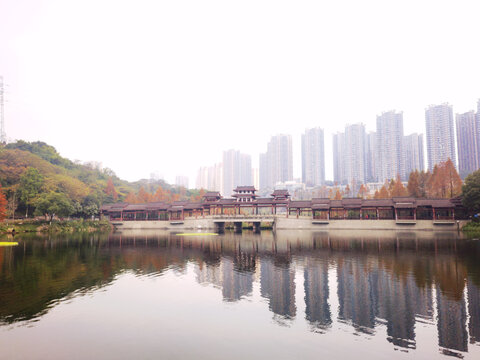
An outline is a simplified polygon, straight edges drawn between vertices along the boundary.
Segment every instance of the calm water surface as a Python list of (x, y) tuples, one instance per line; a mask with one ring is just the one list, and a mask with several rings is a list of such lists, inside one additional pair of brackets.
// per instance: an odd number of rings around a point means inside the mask
[(480, 359), (480, 241), (457, 238), (456, 233), (410, 232), (292, 232), (227, 234), (213, 237), (184, 237), (169, 233), (141, 231), (121, 234), (56, 237), (15, 237), (20, 246), (0, 249), (0, 359), (267, 359), (285, 359), (352, 358), (359, 359), (416, 358), (427, 359), (452, 357)]

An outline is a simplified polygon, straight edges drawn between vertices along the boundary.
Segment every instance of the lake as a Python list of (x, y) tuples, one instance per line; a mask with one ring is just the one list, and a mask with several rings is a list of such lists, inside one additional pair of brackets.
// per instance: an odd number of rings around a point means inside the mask
[(454, 232), (336, 231), (325, 232), (295, 231), (226, 233), (218, 236), (183, 236), (160, 231), (136, 231), (101, 235), (93, 234), (50, 236), (15, 236), (18, 246), (0, 248), (0, 359), (301, 359), (338, 358), (377, 359), (406, 358), (425, 359), (453, 357), (480, 360), (480, 240), (462, 238)]

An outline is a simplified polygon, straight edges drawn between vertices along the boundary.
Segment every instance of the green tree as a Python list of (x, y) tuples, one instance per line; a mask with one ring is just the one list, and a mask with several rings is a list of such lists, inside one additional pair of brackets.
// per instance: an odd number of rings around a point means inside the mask
[(477, 170), (469, 175), (465, 178), (465, 182), (462, 188), (462, 203), (470, 212), (475, 213), (480, 213), (480, 170)]
[(47, 215), (52, 222), (54, 216), (63, 217), (68, 216), (74, 212), (74, 208), (71, 202), (66, 195), (62, 193), (51, 192), (41, 194), (41, 195), (36, 203), (36, 208), (35, 213), (38, 215)]
[(25, 213), (25, 217), (28, 217), (28, 213), (29, 207), (33, 205), (37, 196), (38, 196), (44, 183), (44, 178), (37, 169), (32, 167), (28, 167), (20, 178), (19, 189), (19, 196), (20, 200), (25, 206), (26, 211)]

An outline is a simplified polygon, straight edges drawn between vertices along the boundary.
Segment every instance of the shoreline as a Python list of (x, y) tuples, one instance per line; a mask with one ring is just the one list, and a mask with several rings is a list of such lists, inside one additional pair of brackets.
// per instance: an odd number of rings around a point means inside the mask
[(88, 233), (110, 231), (114, 228), (111, 223), (105, 220), (96, 221), (79, 219), (80, 220), (58, 220), (50, 222), (43, 220), (42, 221), (36, 220), (27, 220), (19, 222), (5, 222), (0, 224), (0, 234), (38, 233), (65, 233), (84, 232)]

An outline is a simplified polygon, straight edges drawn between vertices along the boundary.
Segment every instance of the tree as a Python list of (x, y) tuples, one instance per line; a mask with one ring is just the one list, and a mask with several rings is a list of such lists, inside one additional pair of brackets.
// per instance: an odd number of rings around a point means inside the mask
[(465, 179), (465, 183), (462, 188), (462, 204), (471, 212), (476, 214), (480, 212), (480, 169), (468, 175)]
[(445, 180), (447, 184), (446, 188), (447, 190), (447, 197), (451, 198), (460, 194), (462, 189), (462, 181), (450, 157), (443, 165), (443, 173), (445, 177)]
[(420, 186), (419, 188), (420, 182), (420, 174), (418, 170), (417, 170), (410, 172), (407, 188), (409, 195), (414, 197), (417, 198), (421, 197), (420, 194)]
[(396, 197), (407, 196), (408, 194), (407, 190), (403, 185), (401, 180), (400, 175), (397, 175), (397, 178), (393, 185), (393, 187), (391, 191), (390, 192), (391, 197)]
[(38, 215), (45, 215), (49, 217), (51, 222), (55, 216), (64, 217), (68, 216), (74, 212), (74, 208), (71, 202), (65, 194), (53, 192), (45, 193), (41, 195), (36, 203), (36, 208), (35, 213)]
[(151, 198), (151, 194), (147, 192), (143, 186), (139, 189), (139, 191), (137, 195), (137, 201), (140, 203), (146, 203), (150, 202)]
[(109, 177), (106, 188), (105, 189), (105, 193), (112, 198), (113, 202), (116, 202), (118, 198), (118, 194), (113, 183), (112, 178), (113, 177)]
[(25, 213), (25, 217), (28, 217), (28, 213), (29, 207), (33, 205), (44, 183), (44, 178), (37, 169), (32, 167), (28, 167), (20, 178), (19, 189), (19, 197), (25, 206), (26, 211)]
[(433, 197), (446, 198), (450, 198), (459, 195), (461, 192), (462, 181), (452, 162), (449, 158), (446, 162), (442, 162), (435, 165), (431, 176), (429, 180), (428, 186), (429, 190), (429, 195)]
[(358, 197), (362, 198), (366, 198), (366, 195), (367, 197), (369, 190), (368, 192), (368, 187), (364, 184), (363, 183), (360, 187), (358, 194)]
[(334, 197), (334, 200), (340, 200), (342, 199), (342, 195), (340, 191), (340, 190), (337, 189)]
[(137, 199), (134, 193), (133, 192), (129, 192), (125, 199), (125, 202), (130, 203), (137, 203)]
[(3, 191), (1, 184), (0, 185), (0, 221), (2, 221), (6, 218), (7, 214), (7, 202), (6, 197)]
[(374, 198), (377, 199), (385, 199), (390, 198), (390, 195), (388, 190), (387, 189), (386, 185), (384, 184), (380, 190), (381, 191), (376, 191), (375, 194)]
[(350, 197), (350, 193), (351, 191), (349, 185), (347, 184), (345, 188), (345, 193), (346, 197)]

